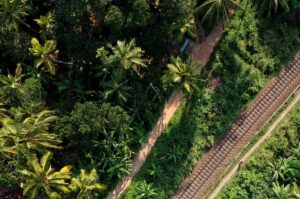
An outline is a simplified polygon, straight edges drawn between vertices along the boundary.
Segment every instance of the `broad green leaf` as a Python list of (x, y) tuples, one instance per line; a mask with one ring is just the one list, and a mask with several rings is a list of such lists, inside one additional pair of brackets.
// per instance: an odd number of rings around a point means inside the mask
[(48, 170), (49, 168), (50, 160), (52, 157), (52, 153), (50, 152), (46, 152), (48, 153), (45, 153), (41, 159), (41, 165), (44, 170)]

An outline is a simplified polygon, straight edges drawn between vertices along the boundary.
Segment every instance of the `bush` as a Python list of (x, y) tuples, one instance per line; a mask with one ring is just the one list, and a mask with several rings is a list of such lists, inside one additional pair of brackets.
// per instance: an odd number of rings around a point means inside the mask
[(82, 157), (80, 161), (87, 163), (88, 162), (92, 163), (97, 169), (106, 174), (106, 179), (108, 182), (113, 178), (120, 178), (129, 172), (131, 165), (131, 150), (129, 149), (130, 139), (131, 138), (129, 124), (129, 117), (125, 111), (121, 107), (117, 106), (114, 107), (109, 104), (104, 104), (100, 105), (93, 102), (87, 102), (83, 103), (77, 103), (70, 115), (62, 117), (56, 124), (55, 128), (65, 140), (69, 150), (78, 153)]
[(1, 188), (14, 189), (18, 188), (18, 183), (20, 179), (20, 174), (16, 171), (15, 166), (16, 168), (16, 162), (14, 161), (4, 161), (4, 159), (2, 159), (2, 161), (0, 163), (0, 186)]
[(15, 106), (16, 106), (20, 105), (20, 101), (21, 97), (20, 95), (21, 95), (18, 89), (10, 87), (11, 86), (3, 86), (0, 90), (0, 101), (5, 105), (10, 107)]
[(45, 93), (41, 83), (38, 79), (31, 78), (27, 78), (29, 79), (26, 79), (24, 84), (21, 99), (21, 103), (24, 108), (29, 111), (32, 112), (36, 113), (42, 110), (45, 104), (45, 99), (46, 93)]

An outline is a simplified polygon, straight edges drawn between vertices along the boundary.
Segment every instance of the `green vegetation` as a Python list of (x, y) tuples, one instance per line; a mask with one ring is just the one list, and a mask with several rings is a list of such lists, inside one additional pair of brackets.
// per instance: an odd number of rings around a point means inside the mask
[[(44, 1), (28, 0), (0, 0), (0, 180), (0, 187), (18, 192), (22, 191), (27, 198), (103, 198), (116, 184), (121, 178), (130, 172), (135, 152), (140, 148), (161, 111), (163, 105), (174, 89), (182, 89), (191, 96), (181, 108), (181, 115), (177, 115), (155, 148), (142, 172), (129, 192), (134, 198), (169, 197), (200, 156), (230, 124), (244, 106), (251, 101), (270, 75), (279, 70), (286, 59), (290, 58), (299, 43), (299, 19), (293, 10), (300, 8), (297, 0), (281, 1), (275, 6), (278, 16), (266, 21), (256, 19), (256, 13), (251, 6), (237, 12), (232, 19), (228, 14), (232, 8), (239, 8), (233, 1), (171, 0), (133, 0), (129, 1), (115, 0), (48, 0)], [(206, 34), (210, 28), (220, 20), (229, 20), (230, 22), (223, 39), (209, 65), (202, 74), (196, 74), (196, 68), (200, 63), (195, 63), (186, 55), (179, 56), (181, 45), (186, 37), (200, 42), (206, 29)], [(220, 76), (223, 84), (214, 94), (206, 88), (207, 80), (213, 76)], [(290, 14), (284, 13), (282, 7), (289, 5)], [(278, 26), (270, 28), (275, 22)]]
[(20, 184), (24, 191), (24, 194), (31, 198), (35, 198), (38, 196), (53, 198), (62, 198), (62, 194), (66, 194), (70, 192), (69, 188), (67, 187), (68, 183), (65, 181), (70, 179), (69, 171), (62, 171), (65, 170), (70, 170), (62, 168), (60, 172), (56, 172), (51, 168), (50, 161), (52, 154), (51, 152), (47, 152), (47, 153), (43, 155), (39, 162), (36, 156), (32, 157), (28, 160), (32, 170), (24, 170), (20, 171), (23, 175), (26, 180), (24, 184)]
[(300, 107), (298, 102), (297, 107), (293, 110), (275, 130), (269, 140), (268, 140), (254, 153), (250, 159), (246, 161), (234, 179), (226, 187), (220, 194), (218, 198), (293, 198), (297, 198), (299, 195), (299, 155), (299, 135), (297, 129), (299, 128), (300, 120)]
[(196, 84), (199, 79), (199, 75), (196, 72), (198, 66), (199, 68), (199, 64), (193, 62), (191, 58), (188, 58), (185, 63), (180, 57), (179, 59), (179, 57), (175, 59), (174, 57), (171, 57), (171, 63), (167, 65), (168, 69), (162, 77), (162, 81), (166, 86), (171, 85), (173, 85), (178, 88), (176, 89), (183, 90), (188, 93), (191, 93), (193, 89), (197, 89), (198, 88)]
[[(193, 27), (189, 27), (189, 33), (184, 29), (196, 2), (192, 0), (178, 0), (175, 5), (173, 0), (158, 2), (143, 0), (126, 1), (90, 0), (59, 1), (9, 0), (0, 0), (0, 104), (1, 108), (0, 117), (0, 188), (15, 189), (23, 189), (24, 195), (33, 198), (39, 197), (48, 198), (95, 198), (104, 197), (122, 177), (131, 171), (133, 155), (143, 143), (146, 137), (146, 133), (153, 125), (165, 101), (172, 91), (171, 89), (164, 90), (161, 79), (172, 54), (177, 57), (184, 36), (195, 35)], [(72, 165), (73, 173), (64, 174), (55, 171), (65, 165)], [(47, 184), (50, 177), (55, 185)], [(24, 176), (20, 176), (20, 170)]]
[[(187, 175), (193, 168), (202, 155), (212, 146), (217, 138), (228, 129), (233, 120), (238, 117), (240, 111), (247, 106), (260, 90), (270, 76), (275, 74), (280, 70), (287, 60), (294, 56), (295, 52), (299, 49), (300, 39), (300, 31), (296, 26), (288, 25), (284, 20), (284, 15), (278, 17), (274, 17), (271, 21), (257, 19), (255, 10), (252, 6), (248, 6), (245, 13), (244, 10), (238, 10), (230, 20), (230, 26), (225, 30), (225, 34), (213, 55), (206, 69), (208, 75), (213, 77), (220, 76), (223, 84), (214, 92), (204, 88), (199, 84), (200, 90), (194, 93), (191, 99), (182, 105), (163, 134), (154, 147), (146, 162), (123, 197), (127, 199), (136, 197), (139, 189), (145, 183), (152, 186), (151, 187), (157, 196), (143, 198), (170, 198), (174, 193), (179, 185)], [(247, 2), (244, 1), (242, 5), (245, 8)], [(272, 24), (277, 23), (276, 29)]]

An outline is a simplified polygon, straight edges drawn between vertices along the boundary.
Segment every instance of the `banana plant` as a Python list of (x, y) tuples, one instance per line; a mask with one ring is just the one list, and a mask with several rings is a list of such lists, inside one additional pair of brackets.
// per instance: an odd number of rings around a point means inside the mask
[(40, 18), (35, 20), (40, 27), (41, 28), (40, 33), (41, 37), (46, 40), (48, 38), (56, 34), (55, 33), (54, 29), (55, 27), (55, 20), (53, 15), (50, 11), (48, 14), (44, 16), (40, 16)]
[(281, 159), (277, 159), (279, 160), (273, 163), (270, 162), (269, 165), (271, 168), (273, 172), (273, 175), (272, 180), (278, 181), (280, 179), (284, 181), (285, 179), (285, 175), (288, 171), (289, 169), (289, 165), (290, 159), (283, 158), (279, 158)]
[(272, 186), (272, 190), (278, 199), (279, 198), (292, 198), (293, 194), (291, 191), (291, 187), (290, 184), (289, 184), (285, 186), (286, 185), (280, 185), (276, 180), (275, 184), (273, 181)]
[(62, 141), (58, 137), (56, 134), (49, 132), (49, 125), (58, 118), (55, 116), (53, 111), (48, 110), (44, 110), (36, 114), (33, 114), (20, 121), (17, 119), (11, 117), (6, 115), (0, 118), (0, 123), (2, 124), (2, 128), (0, 130), (0, 153), (6, 156), (11, 158), (20, 155), (19, 152), (24, 150), (27, 151), (43, 152), (50, 148), (53, 149), (62, 149), (59, 145)]
[(50, 73), (51, 75), (55, 75), (56, 73), (56, 67), (54, 63), (58, 53), (58, 50), (54, 50), (56, 49), (56, 41), (54, 40), (47, 40), (43, 47), (40, 43), (36, 38), (32, 38), (31, 42), (32, 46), (32, 48), (29, 48), (30, 53), (37, 57), (35, 64), (35, 67), (38, 68), (42, 66), (44, 70)]
[(24, 23), (24, 17), (28, 15), (27, 10), (28, 12), (28, 7), (25, 5), (23, 1), (19, 0), (0, 0), (0, 24), (1, 24), (0, 28), (0, 32), (3, 32), (17, 30), (19, 29), (19, 25), (21, 24), (28, 25)]
[(2, 74), (0, 74), (0, 85), (9, 86), (13, 88), (20, 88), (21, 84), (21, 80), (24, 75), (22, 73), (22, 69), (20, 65), (18, 65), (15, 71), (15, 75), (9, 74), (7, 76)]
[(69, 182), (71, 179), (70, 171), (72, 166), (65, 166), (58, 172), (53, 169), (50, 164), (50, 161), (52, 157), (52, 152), (48, 152), (43, 155), (39, 161), (36, 155), (32, 155), (28, 160), (28, 165), (29, 169), (20, 170), (20, 173), (24, 176), (25, 182), (21, 183), (21, 187), (23, 188), (23, 194), (30, 199), (36, 199), (37, 197), (55, 199), (61, 199), (63, 194), (67, 194), (71, 192), (71, 189), (68, 187), (70, 183)]
[(82, 169), (81, 168), (79, 176), (75, 178), (72, 178), (70, 187), (74, 192), (78, 192), (77, 199), (89, 199), (93, 198), (93, 192), (98, 191), (104, 191), (106, 188), (106, 186), (102, 184), (98, 183), (99, 179), (98, 175), (95, 169), (92, 169), (89, 173)]

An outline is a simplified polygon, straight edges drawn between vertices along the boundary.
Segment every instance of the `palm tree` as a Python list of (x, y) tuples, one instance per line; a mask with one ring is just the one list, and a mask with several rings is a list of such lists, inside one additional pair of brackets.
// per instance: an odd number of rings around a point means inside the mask
[(239, 6), (239, 4), (234, 0), (206, 0), (204, 3), (199, 6), (195, 8), (195, 12), (197, 15), (199, 14), (203, 15), (202, 22), (207, 21), (211, 24), (214, 22), (219, 22), (217, 21), (221, 20), (224, 22), (230, 21), (229, 20), (229, 9), (232, 8)]
[(77, 199), (88, 199), (92, 198), (92, 192), (95, 191), (102, 191), (106, 189), (106, 186), (102, 184), (98, 183), (99, 178), (95, 169), (91, 170), (88, 174), (85, 170), (80, 169), (80, 175), (76, 178), (72, 178), (71, 184), (70, 187), (73, 191), (78, 191), (79, 189), (79, 192), (77, 196)]
[(127, 44), (126, 42), (122, 41), (117, 41), (117, 45), (115, 47), (111, 47), (112, 50), (114, 54), (114, 56), (125, 70), (131, 69), (136, 72), (140, 77), (141, 75), (140, 70), (147, 67), (145, 59), (142, 59), (143, 54), (144, 56), (144, 52), (141, 48), (137, 47), (136, 48), (135, 40), (133, 39)]
[(32, 53), (37, 59), (35, 65), (36, 68), (38, 68), (42, 65), (46, 68), (45, 70), (51, 74), (54, 75), (56, 74), (56, 68), (54, 64), (58, 51), (55, 51), (56, 47), (56, 41), (52, 40), (48, 40), (46, 41), (44, 46), (41, 45), (39, 41), (35, 38), (32, 38), (31, 42), (32, 46), (32, 48), (29, 48), (30, 53)]
[(177, 37), (178, 42), (179, 41), (183, 41), (182, 40), (186, 34), (189, 38), (190, 38), (194, 40), (195, 40), (197, 36), (196, 35), (196, 30), (195, 17), (194, 15), (190, 15), (189, 17), (184, 20), (182, 26), (180, 27), (180, 31)]
[(270, 17), (273, 10), (275, 14), (276, 13), (279, 6), (280, 8), (280, 5), (283, 9), (288, 10), (289, 10), (288, 0), (253, 0), (253, 4), (257, 7), (258, 13), (261, 16), (266, 14), (268, 18), (269, 17)]
[(69, 166), (63, 167), (60, 172), (55, 172), (51, 166), (50, 161), (52, 157), (52, 152), (46, 152), (39, 161), (35, 154), (28, 159), (28, 163), (29, 169), (24, 169), (19, 172), (24, 175), (24, 179), (26, 179), (25, 183), (22, 183), (21, 186), (23, 189), (23, 194), (29, 198), (34, 199), (38, 197), (56, 199), (62, 198), (62, 194), (66, 194), (72, 191), (68, 188), (69, 182), (68, 182), (71, 178), (70, 171), (71, 167)]
[(113, 99), (116, 103), (121, 105), (125, 104), (130, 96), (130, 94), (129, 92), (131, 89), (132, 88), (127, 85), (128, 81), (129, 80), (123, 80), (122, 73), (122, 71), (118, 70), (116, 70), (113, 74), (111, 80), (107, 82), (102, 83), (102, 87), (104, 88), (103, 96), (104, 100), (109, 100)]
[(55, 29), (55, 21), (54, 16), (50, 11), (48, 14), (44, 16), (40, 16), (40, 18), (38, 19), (33, 20), (36, 21), (39, 26), (40, 26), (41, 30), (39, 32), (42, 38), (45, 40), (50, 37), (53, 37), (55, 34), (54, 27)]
[(199, 64), (192, 61), (193, 60), (189, 57), (185, 62), (179, 57), (175, 58), (171, 56), (171, 63), (167, 65), (168, 69), (162, 77), (163, 84), (166, 86), (172, 85), (175, 86), (180, 89), (184, 89), (187, 93), (191, 93), (193, 89), (198, 89), (196, 82), (199, 81), (198, 75), (196, 74), (196, 70)]
[(26, 5), (23, 4), (21, 0), (0, 0), (0, 22), (1, 26), (0, 27), (0, 31), (3, 32), (15, 30), (18, 30), (19, 26), (20, 23), (24, 23), (22, 18), (27, 15), (26, 9), (27, 11)]
[(17, 115), (14, 119), (8, 116), (3, 115), (0, 119), (2, 126), (0, 130), (0, 153), (1, 153), (9, 157), (13, 157), (18, 156), (19, 152), (24, 150), (27, 151), (35, 151), (42, 152), (49, 148), (56, 149), (62, 148), (58, 145), (62, 142), (61, 141), (56, 134), (49, 132), (49, 127), (51, 123), (57, 119), (57, 117), (53, 115), (53, 111), (44, 110), (39, 113), (34, 114), (20, 121), (17, 119)]

